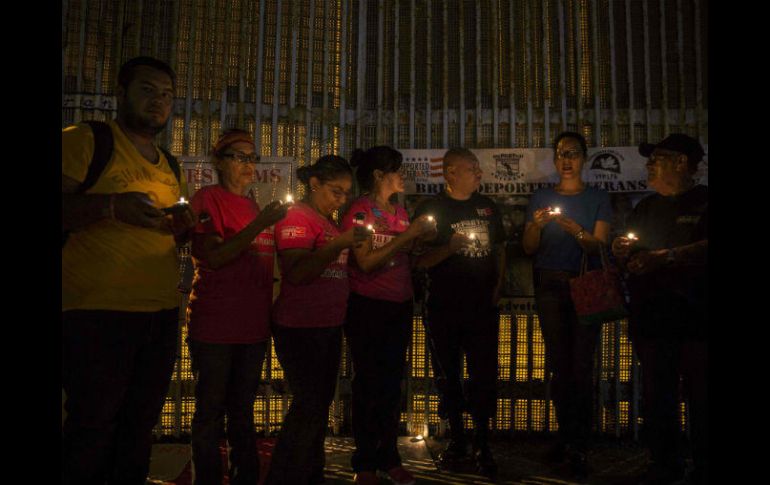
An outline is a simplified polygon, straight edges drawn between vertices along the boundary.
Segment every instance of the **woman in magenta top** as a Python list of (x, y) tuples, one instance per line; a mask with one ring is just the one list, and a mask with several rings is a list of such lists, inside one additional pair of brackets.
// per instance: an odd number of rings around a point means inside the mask
[(188, 310), (189, 347), (197, 380), (195, 392), (196, 408), (192, 423), (192, 443), (197, 485), (222, 483), (223, 474), (219, 443), (224, 431), (224, 419), (227, 414), (227, 436), (231, 449), (230, 484), (256, 483), (259, 475), (253, 415), (253, 406), (269, 337), (269, 318), (272, 299), (274, 248), (271, 226), (285, 215), (287, 207), (275, 201), (261, 211), (253, 199), (247, 196), (248, 186), (253, 182), (258, 158), (250, 133), (240, 130), (229, 130), (221, 135), (212, 150), (212, 161), (219, 175), (219, 183), (198, 190), (192, 200), (192, 208), (202, 222), (196, 226), (192, 246), (195, 275)]
[(319, 158), (312, 166), (298, 168), (297, 176), (305, 186), (305, 198), (291, 208), (284, 219), (275, 226), (276, 244), (282, 276), (280, 294), (274, 306), (272, 328), (276, 351), (292, 393), (292, 402), (282, 425), (274, 451), (267, 481), (272, 484), (298, 484), (319, 483), (323, 481), (325, 431), (328, 423), (328, 412), (335, 390), (341, 350), (342, 328), (349, 291), (347, 261), (350, 246), (366, 238), (366, 232), (362, 227), (341, 232), (330, 216), (346, 202), (352, 186), (352, 171), (346, 159), (333, 155)]
[(408, 252), (416, 238), (435, 231), (435, 223), (427, 215), (419, 218), (411, 226), (405, 209), (391, 200), (392, 196), (405, 190), (401, 170), (402, 154), (389, 146), (377, 146), (365, 151), (359, 149), (353, 152), (351, 164), (357, 168), (356, 176), (363, 195), (354, 202), (343, 218), (343, 229), (359, 226), (370, 227), (374, 230), (364, 243), (354, 247), (350, 265), (350, 292), (345, 330), (352, 357), (354, 376), (352, 387), (352, 424), (356, 447), (352, 457), (352, 467), (356, 473), (355, 484), (378, 484), (377, 470), (384, 471), (395, 484), (414, 484), (414, 478), (403, 466), (396, 446), (400, 412), (400, 387), (411, 329), (413, 307), (410, 259)]

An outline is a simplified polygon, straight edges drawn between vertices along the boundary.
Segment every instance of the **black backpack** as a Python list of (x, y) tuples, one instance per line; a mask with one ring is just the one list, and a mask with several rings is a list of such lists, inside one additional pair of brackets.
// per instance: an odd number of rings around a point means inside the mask
[[(95, 185), (112, 156), (114, 145), (114, 141), (112, 131), (108, 123), (98, 121), (91, 120), (83, 122), (90, 126), (93, 132), (94, 138), (94, 151), (85, 179), (78, 189), (76, 193), (82, 194)], [(176, 177), (177, 181), (181, 184), (181, 170), (177, 159), (162, 147), (159, 147), (162, 152), (165, 156), (172, 171)], [(62, 247), (64, 247), (69, 235), (69, 231), (62, 231)]]

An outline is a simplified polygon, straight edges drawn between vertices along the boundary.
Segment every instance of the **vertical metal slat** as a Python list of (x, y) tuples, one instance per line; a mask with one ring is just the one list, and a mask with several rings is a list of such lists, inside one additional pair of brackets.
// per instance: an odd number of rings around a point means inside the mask
[(377, 94), (376, 117), (376, 142), (378, 145), (383, 143), (382, 127), (383, 105), (384, 63), (384, 0), (378, 0), (378, 25), (377, 48), (378, 57), (377, 58)]
[(629, 143), (631, 146), (635, 145), (635, 128), (634, 130), (635, 120), (634, 93), (633, 64), (632, 34), (631, 33), (631, 12), (630, 14), (631, 5), (630, 0), (625, 0), (625, 11), (627, 60), (628, 80), (629, 101), (628, 116), (629, 131), (630, 135)]
[(313, 98), (312, 94), (313, 70), (314, 30), (315, 18), (315, 0), (310, 0), (310, 11), (307, 56), (306, 102), (305, 111), (305, 136), (303, 154), (305, 158), (306, 165), (310, 165), (312, 161), (312, 112)]
[(363, 0), (359, 0), (358, 32), (357, 59), (357, 81), (356, 118), (356, 132), (355, 147), (362, 147), (362, 122), (364, 111), (366, 67), (367, 9), (367, 1)]
[(565, 36), (566, 28), (565, 24), (563, 0), (559, 0), (558, 7), (559, 37), (560, 66), (560, 82), (559, 86), (561, 105), (561, 117), (562, 131), (567, 131), (567, 118), (568, 114), (567, 109), (566, 67), (566, 41)]
[(642, 6), (643, 10), (643, 29), (644, 51), (645, 79), (645, 114), (646, 136), (646, 141), (650, 142), (652, 137), (651, 96), (650, 62), (649, 47), (649, 31), (648, 6), (647, 2), (643, 2)]
[(590, 13), (591, 17), (592, 53), (592, 61), (593, 73), (592, 86), (594, 97), (594, 134), (595, 146), (602, 146), (602, 122), (603, 122), (601, 109), (600, 86), (601, 82), (600, 78), (599, 65), (598, 30), (598, 10), (596, 0), (591, 0), (591, 4)]
[(258, 154), (262, 153), (262, 149), (261, 145), (262, 139), (261, 135), (262, 109), (263, 85), (264, 47), (265, 0), (260, 0), (259, 5), (259, 13), (257, 43), (257, 62), (255, 74), (255, 132), (254, 136), (255, 146), (255, 150)]
[(277, 149), (279, 133), (278, 132), (278, 112), (280, 93), (280, 72), (281, 50), (281, 43), (282, 27), (281, 23), (282, 11), (282, 0), (277, 0), (275, 5), (276, 11), (276, 22), (275, 43), (274, 58), (273, 81), (273, 97), (271, 123), (271, 156), (278, 156)]
[(393, 38), (394, 42), (392, 51), (393, 53), (393, 100), (392, 127), (393, 147), (399, 147), (398, 129), (399, 121), (399, 55), (400, 47), (399, 43), (400, 39), (399, 12), (399, 0), (395, 0), (394, 5), (394, 14), (393, 25), (394, 33)]
[(341, 156), (345, 156), (346, 151), (346, 110), (347, 88), (348, 66), (347, 60), (348, 56), (348, 4), (349, 0), (342, 0), (342, 20), (341, 43), (340, 89), (339, 120), (339, 147), (337, 153)]
[(619, 143), (618, 122), (617, 101), (617, 91), (616, 78), (617, 80), (616, 63), (615, 36), (613, 4), (614, 0), (608, 0), (609, 32), (610, 55), (611, 95), (610, 101), (611, 105), (612, 127), (612, 137), (611, 146), (617, 146)]

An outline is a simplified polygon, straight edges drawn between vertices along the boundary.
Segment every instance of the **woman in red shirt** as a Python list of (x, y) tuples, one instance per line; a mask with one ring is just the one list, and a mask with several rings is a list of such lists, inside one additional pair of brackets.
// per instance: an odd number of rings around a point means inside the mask
[(256, 484), (259, 474), (253, 416), (253, 406), (269, 337), (269, 317), (272, 299), (274, 249), (272, 225), (286, 215), (287, 206), (274, 201), (261, 211), (256, 202), (245, 194), (253, 181), (258, 160), (251, 134), (242, 130), (229, 130), (221, 135), (212, 150), (212, 161), (218, 173), (219, 183), (198, 190), (192, 200), (192, 208), (202, 221), (196, 227), (192, 242), (192, 251), (195, 273), (188, 309), (189, 346), (197, 382), (195, 390), (196, 408), (192, 423), (192, 444), (196, 485), (221, 484), (223, 474), (219, 443), (224, 430), (224, 419), (227, 414), (227, 438), (231, 447), (230, 460), (232, 467), (229, 475), (231, 484)]
[(365, 151), (355, 150), (351, 159), (363, 195), (354, 202), (343, 219), (343, 229), (360, 225), (365, 227), (372, 226), (373, 234), (362, 244), (354, 247), (350, 268), (350, 292), (345, 331), (350, 346), (354, 373), (352, 388), (352, 424), (356, 447), (352, 457), (352, 467), (356, 473), (355, 484), (379, 484), (375, 470), (386, 472), (393, 483), (405, 485), (414, 483), (414, 477), (402, 466), (397, 447), (401, 392), (400, 387), (412, 325), (413, 306), (410, 262), (408, 252), (416, 239), (435, 231), (435, 222), (427, 215), (420, 217), (411, 226), (404, 207), (390, 201), (393, 195), (404, 191), (404, 182), (401, 172), (402, 154), (389, 146), (377, 146)]
[(349, 290), (348, 282), (347, 259), (350, 246), (365, 239), (368, 233), (360, 227), (341, 232), (331, 217), (346, 201), (352, 185), (352, 171), (346, 159), (333, 155), (319, 158), (312, 166), (298, 168), (297, 175), (306, 188), (304, 200), (294, 205), (283, 220), (275, 226), (276, 244), (282, 276), (280, 294), (274, 306), (272, 330), (277, 354), (292, 393), (292, 402), (281, 428), (271, 462), (268, 483), (290, 485), (323, 482), (325, 430), (328, 422), (328, 412), (335, 390), (341, 350), (342, 330)]

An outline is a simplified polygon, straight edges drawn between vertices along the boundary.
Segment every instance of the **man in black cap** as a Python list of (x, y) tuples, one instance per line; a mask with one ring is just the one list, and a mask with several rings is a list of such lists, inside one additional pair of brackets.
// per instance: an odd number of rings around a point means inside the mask
[(639, 153), (648, 158), (648, 185), (657, 192), (641, 200), (629, 216), (628, 227), (635, 237), (617, 237), (611, 246), (614, 254), (629, 273), (628, 284), (631, 297), (630, 333), (642, 365), (644, 436), (653, 459), (643, 483), (658, 484), (672, 483), (682, 478), (685, 470), (683, 457), (679, 450), (680, 436), (680, 405), (679, 392), (680, 374), (684, 376), (684, 390), (688, 400), (694, 466), (693, 483), (705, 483), (707, 476), (707, 407), (706, 374), (708, 334), (707, 308), (708, 191), (706, 186), (694, 184), (693, 176), (705, 152), (698, 141), (684, 134), (672, 134), (656, 145), (645, 143), (640, 145)]

